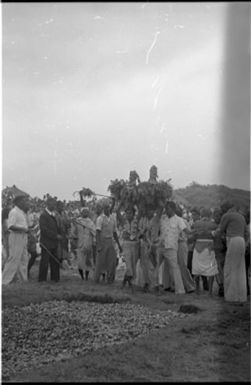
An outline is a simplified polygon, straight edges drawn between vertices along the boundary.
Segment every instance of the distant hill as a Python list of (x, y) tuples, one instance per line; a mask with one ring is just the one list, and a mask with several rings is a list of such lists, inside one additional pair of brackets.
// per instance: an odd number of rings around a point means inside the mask
[(184, 188), (175, 189), (173, 195), (174, 199), (186, 206), (192, 207), (194, 206), (199, 207), (203, 207), (212, 208), (219, 207), (222, 203), (226, 201), (230, 201), (235, 204), (242, 206), (250, 207), (250, 191), (238, 189), (234, 189), (227, 187), (223, 185), (201, 185), (193, 181), (191, 184)]

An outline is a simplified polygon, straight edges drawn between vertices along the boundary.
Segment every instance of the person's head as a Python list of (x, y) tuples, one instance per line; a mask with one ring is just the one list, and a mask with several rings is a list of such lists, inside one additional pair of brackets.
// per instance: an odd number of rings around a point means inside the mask
[(98, 216), (101, 215), (101, 214), (103, 210), (101, 204), (97, 204), (95, 210), (95, 211)]
[(146, 210), (146, 215), (149, 220), (153, 218), (155, 211), (153, 207), (148, 207), (147, 212)]
[(196, 221), (200, 219), (200, 212), (198, 208), (195, 207), (191, 209), (192, 220), (195, 222)]
[(205, 218), (209, 219), (211, 217), (211, 213), (210, 209), (205, 208), (201, 208), (200, 213), (201, 218)]
[(90, 217), (89, 216), (90, 213), (88, 207), (83, 207), (85, 208), (82, 208), (81, 212), (81, 216), (84, 218)]
[(72, 217), (74, 218), (78, 218), (80, 213), (79, 214), (79, 210), (77, 209), (73, 209), (72, 212)]
[(28, 199), (26, 196), (21, 195), (16, 197), (15, 197), (13, 201), (14, 205), (16, 206), (25, 212), (29, 212), (28, 211), (30, 207)]
[(165, 210), (168, 217), (173, 217), (171, 216), (175, 215), (177, 208), (175, 202), (171, 201), (168, 201), (165, 206)]
[(51, 210), (51, 212), (55, 210), (56, 206), (57, 203), (55, 199), (51, 197), (49, 197), (46, 202), (46, 207), (47, 207), (50, 212)]
[(213, 213), (213, 217), (216, 224), (219, 224), (222, 216), (222, 210), (219, 208), (215, 208)]
[(129, 207), (125, 210), (126, 218), (128, 221), (132, 221), (132, 220), (134, 217), (135, 213), (135, 209), (133, 207)]
[(186, 219), (187, 221), (188, 219), (188, 213), (186, 209), (183, 209), (182, 212), (182, 218)]
[(230, 210), (230, 209), (234, 209), (234, 205), (233, 203), (229, 201), (225, 201), (225, 203), (224, 201), (220, 207), (223, 213), (224, 214)]
[(59, 212), (57, 213), (62, 213), (64, 209), (64, 203), (61, 201), (57, 201), (56, 204), (56, 210)]
[(180, 217), (182, 217), (182, 211), (181, 207), (177, 206), (176, 207), (176, 215)]
[(110, 204), (107, 202), (105, 202), (103, 206), (103, 211), (106, 216), (110, 216)]

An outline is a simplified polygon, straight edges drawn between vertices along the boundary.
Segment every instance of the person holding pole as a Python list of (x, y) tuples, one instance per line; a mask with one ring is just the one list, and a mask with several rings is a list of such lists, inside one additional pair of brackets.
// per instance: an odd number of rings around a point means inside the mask
[(51, 281), (58, 282), (60, 279), (60, 266), (61, 262), (57, 254), (58, 242), (63, 238), (60, 234), (55, 215), (56, 201), (53, 197), (49, 197), (46, 202), (46, 207), (40, 216), (39, 220), (40, 230), (40, 235), (41, 257), (39, 269), (39, 276), (38, 280), (41, 282), (47, 280), (48, 268), (50, 264), (50, 275)]

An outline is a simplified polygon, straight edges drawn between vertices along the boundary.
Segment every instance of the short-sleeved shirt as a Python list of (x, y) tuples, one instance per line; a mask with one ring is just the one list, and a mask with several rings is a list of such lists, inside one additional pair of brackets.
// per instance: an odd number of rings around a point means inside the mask
[(116, 232), (116, 223), (114, 217), (110, 215), (108, 218), (105, 214), (102, 214), (97, 218), (96, 223), (96, 230), (100, 230), (101, 232), (101, 236), (106, 239), (109, 238), (113, 238), (113, 233)]
[(12, 226), (21, 227), (27, 229), (28, 229), (28, 221), (27, 214), (22, 210), (16, 206), (14, 206), (14, 208), (10, 210), (8, 218), (8, 229)]
[(163, 215), (161, 219), (160, 226), (160, 237), (164, 242), (164, 247), (167, 248), (171, 248), (177, 250), (178, 248), (178, 241), (180, 233), (187, 227), (183, 219), (182, 218), (175, 215), (169, 218), (167, 215)]

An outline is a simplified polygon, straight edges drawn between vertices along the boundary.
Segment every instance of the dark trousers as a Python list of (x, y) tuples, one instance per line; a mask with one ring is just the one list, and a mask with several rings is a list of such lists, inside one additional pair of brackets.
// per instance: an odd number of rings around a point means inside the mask
[(31, 252), (33, 253), (30, 253), (30, 258), (28, 264), (28, 275), (29, 275), (31, 268), (34, 264), (36, 259), (38, 256), (39, 255), (35, 252)]
[(245, 254), (245, 258), (246, 274), (247, 290), (247, 295), (250, 295), (250, 291), (249, 282), (248, 272), (250, 267), (250, 245), (249, 245), (246, 250)]
[(192, 262), (193, 254), (193, 250), (189, 250), (188, 252), (187, 263), (187, 267), (191, 275), (192, 275)]
[(48, 268), (50, 264), (50, 277), (52, 281), (59, 281), (60, 277), (60, 266), (59, 261), (57, 257), (57, 248), (55, 249), (48, 249), (49, 251), (53, 256), (52, 258), (49, 253), (42, 247), (41, 248), (41, 257), (39, 269), (39, 281), (45, 281), (47, 280)]

